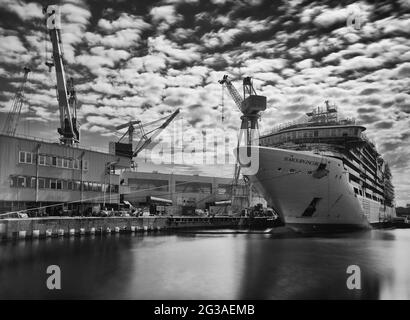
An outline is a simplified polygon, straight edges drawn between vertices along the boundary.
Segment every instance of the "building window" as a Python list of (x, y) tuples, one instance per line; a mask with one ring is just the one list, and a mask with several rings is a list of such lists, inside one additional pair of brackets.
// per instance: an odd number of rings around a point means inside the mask
[(44, 189), (45, 187), (45, 179), (41, 178), (39, 178), (38, 181), (39, 187), (40, 189)]
[(22, 163), (26, 163), (31, 164), (33, 159), (32, 154), (33, 153), (23, 151), (19, 151), (19, 162)]
[(57, 157), (57, 167), (63, 167), (63, 159), (59, 157)]
[(63, 165), (61, 165), (65, 168), (69, 168), (69, 161), (70, 160), (66, 159), (61, 160), (63, 161)]
[(52, 159), (52, 166), (57, 166), (57, 157), (53, 156)]
[(176, 192), (187, 193), (208, 193), (208, 194), (212, 193), (212, 183), (198, 182), (177, 181), (175, 186)]
[(83, 160), (83, 169), (84, 171), (88, 170), (88, 160)]
[(25, 163), (25, 152), (23, 151), (19, 151), (19, 162), (21, 163)]
[(61, 180), (57, 180), (56, 183), (56, 189), (61, 190), (62, 188), (62, 181)]
[(69, 190), (73, 190), (73, 185), (74, 187), (73, 181), (68, 181), (67, 185), (67, 189)]
[(17, 187), (17, 177), (15, 176), (11, 176), (10, 181), (10, 187)]
[(45, 166), (46, 164), (46, 156), (44, 155), (39, 155), (39, 165)]
[(56, 189), (57, 182), (55, 181), (57, 180), (51, 179), (50, 182), (50, 188), (52, 189)]
[(30, 187), (32, 188), (36, 188), (36, 177), (31, 177), (31, 178), (30, 182), (31, 180)]
[(23, 188), (26, 187), (26, 177), (20, 176), (17, 179), (17, 187)]
[(74, 169), (79, 169), (79, 160), (78, 159), (74, 159), (76, 160), (72, 160), (74, 161), (73, 165)]

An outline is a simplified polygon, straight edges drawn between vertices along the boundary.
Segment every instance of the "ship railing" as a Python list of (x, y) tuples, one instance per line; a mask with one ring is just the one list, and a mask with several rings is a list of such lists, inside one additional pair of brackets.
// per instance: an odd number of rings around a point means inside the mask
[[(309, 121), (309, 118), (301, 118), (303, 119), (288, 122), (279, 124), (268, 130), (262, 131), (261, 136), (269, 135), (277, 133), (286, 129), (288, 129), (304, 125), (308, 126), (312, 126), (312, 124), (317, 124)], [(317, 122), (318, 127), (319, 126), (324, 125), (359, 125), (360, 123), (354, 118), (346, 118), (338, 120), (334, 120), (327, 122)]]

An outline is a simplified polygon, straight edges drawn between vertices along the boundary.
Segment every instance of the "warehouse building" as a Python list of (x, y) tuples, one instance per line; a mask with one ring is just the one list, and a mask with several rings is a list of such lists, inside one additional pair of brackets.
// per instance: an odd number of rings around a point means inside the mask
[(120, 176), (114, 173), (114, 169), (130, 167), (130, 159), (112, 154), (75, 146), (66, 146), (53, 142), (38, 139), (0, 134), (0, 213), (42, 207), (42, 211), (52, 215), (62, 210), (83, 211), (90, 210), (94, 206), (103, 206), (118, 205), (120, 200), (119, 193)]

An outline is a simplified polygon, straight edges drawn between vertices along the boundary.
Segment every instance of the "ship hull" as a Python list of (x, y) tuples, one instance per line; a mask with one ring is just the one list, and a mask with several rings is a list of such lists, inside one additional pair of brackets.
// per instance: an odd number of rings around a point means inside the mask
[(349, 184), (349, 175), (341, 160), (312, 153), (267, 147), (254, 146), (252, 152), (259, 152), (259, 168), (256, 174), (249, 175), (250, 181), (261, 191), (268, 202), (278, 213), (287, 226), (298, 231), (313, 232), (340, 231), (371, 228), (371, 224), (377, 224), (386, 219), (392, 208), (386, 208), (379, 202), (361, 197), (354, 193), (353, 187)]

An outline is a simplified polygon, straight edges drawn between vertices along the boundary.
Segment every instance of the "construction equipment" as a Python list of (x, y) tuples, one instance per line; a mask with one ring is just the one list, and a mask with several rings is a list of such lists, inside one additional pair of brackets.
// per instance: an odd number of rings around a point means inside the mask
[(237, 193), (238, 182), (240, 174), (241, 166), (251, 165), (249, 164), (244, 165), (239, 162), (239, 148), (245, 135), (245, 146), (251, 146), (255, 138), (254, 134), (258, 129), (258, 120), (260, 116), (260, 112), (266, 110), (266, 97), (264, 96), (257, 95), (253, 85), (251, 77), (245, 77), (243, 80), (243, 99), (228, 77), (228, 75), (224, 75), (222, 79), (218, 81), (222, 86), (225, 86), (230, 94), (239, 110), (242, 114), (241, 119), (241, 127), (238, 138), (237, 144), (235, 170), (233, 180), (231, 193), (232, 195), (232, 203), (234, 203), (235, 194)]
[(25, 87), (28, 77), (29, 72), (31, 71), (29, 67), (24, 67), (24, 74), (23, 79), (20, 86), (16, 92), (12, 101), (12, 104), (4, 124), (3, 131), (6, 135), (14, 136), (16, 132), (19, 121), (23, 103), (24, 103), (24, 97)]
[(75, 143), (79, 143), (79, 134), (76, 111), (77, 103), (74, 87), (71, 80), (69, 88), (66, 81), (62, 49), (61, 30), (56, 22), (57, 18), (57, 6), (51, 5), (46, 7), (42, 10), (46, 16), (47, 26), (52, 46), (52, 51), (53, 61), (47, 61), (46, 64), (50, 70), (54, 66), (55, 68), (57, 84), (57, 98), (59, 106), (60, 116), (60, 128), (57, 130), (60, 135), (60, 140), (63, 145), (72, 145)]
[[(120, 130), (128, 127), (127, 131), (126, 131), (115, 145), (115, 154), (120, 155), (126, 155), (132, 158), (136, 157), (140, 152), (144, 149), (164, 130), (179, 113), (181, 109), (178, 109), (170, 115), (159, 119), (154, 121), (143, 124), (140, 120), (132, 120), (124, 124), (120, 125), (115, 128), (116, 130)], [(133, 138), (136, 127), (138, 131), (139, 140), (133, 152), (128, 149), (132, 148)], [(155, 125), (165, 120), (162, 124), (147, 132), (146, 133), (145, 128)], [(128, 144), (121, 143), (122, 139), (128, 134)], [(138, 125), (135, 127), (133, 126)]]

